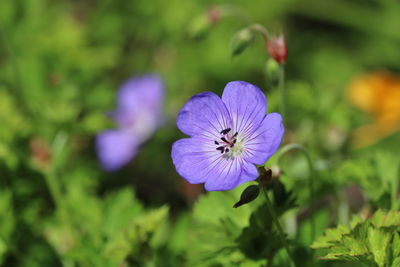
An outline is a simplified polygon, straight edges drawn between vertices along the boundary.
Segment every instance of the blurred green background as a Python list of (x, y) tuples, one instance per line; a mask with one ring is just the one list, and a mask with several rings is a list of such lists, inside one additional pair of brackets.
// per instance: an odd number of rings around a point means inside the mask
[[(361, 0), (177, 1), (48, 0), (15, 0), (0, 2), (0, 263), (9, 266), (194, 266), (196, 248), (188, 249), (193, 220), (201, 220), (202, 206), (192, 205), (202, 191), (202, 186), (190, 186), (176, 173), (170, 157), (172, 143), (183, 136), (175, 126), (175, 119), (182, 106), (194, 94), (210, 90), (220, 95), (227, 81), (243, 80), (257, 85), (265, 91), (269, 102), (269, 112), (278, 111), (279, 97), (274, 76), (265, 70), (269, 55), (260, 36), (240, 55), (233, 57), (230, 52), (230, 41), (236, 32), (252, 23), (260, 23), (274, 33), (284, 32), (288, 51), (285, 73), (286, 96), (285, 143), (300, 143), (309, 149), (319, 172), (317, 187), (317, 197), (330, 196), (339, 201), (322, 212), (319, 233), (327, 226), (347, 219), (339, 214), (328, 216), (330, 208), (349, 204), (353, 198), (342, 198), (346, 185), (357, 184), (373, 207), (386, 208), (389, 189), (385, 187), (386, 182), (390, 184), (396, 176), (400, 136), (395, 130), (366, 146), (354, 148), (350, 134), (357, 128), (374, 122), (374, 117), (353, 107), (346, 97), (346, 88), (355, 76), (373, 71), (384, 70), (395, 73), (400, 71), (400, 4), (396, 1)], [(94, 148), (94, 137), (103, 129), (115, 127), (104, 112), (114, 109), (117, 88), (130, 76), (158, 72), (166, 83), (165, 123), (141, 149), (137, 157), (119, 172), (109, 173), (101, 171)], [(306, 203), (307, 168), (303, 159), (291, 153), (284, 161), (283, 181), (289, 189), (294, 189), (300, 207)], [(201, 38), (193, 38), (196, 22), (211, 8), (237, 10), (236, 15), (223, 17), (209, 27)], [(209, 260), (215, 266), (236, 266), (231, 262), (244, 263), (246, 253), (242, 251), (231, 257)], [(212, 217), (225, 212), (204, 208), (203, 212)], [(245, 219), (237, 224), (245, 227), (250, 210), (242, 210)], [(226, 203), (229, 209), (236, 200), (232, 196)]]

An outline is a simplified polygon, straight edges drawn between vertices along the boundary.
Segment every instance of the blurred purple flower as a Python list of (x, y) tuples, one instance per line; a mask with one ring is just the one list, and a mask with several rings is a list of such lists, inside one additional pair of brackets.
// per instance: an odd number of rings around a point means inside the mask
[(180, 112), (177, 119), (177, 125), (179, 129), (191, 137), (178, 140), (172, 145), (172, 159), (178, 173), (191, 184), (205, 183), (205, 189), (209, 191), (224, 190), (229, 190), (245, 182), (254, 180), (259, 176), (255, 164), (264, 164), (277, 150), (281, 142), (284, 131), (281, 114), (275, 113), (266, 114), (267, 103), (265, 95), (254, 85), (241, 81), (235, 81), (227, 84), (221, 98), (212, 92), (206, 92), (193, 96), (185, 105)]
[(162, 112), (164, 97), (164, 85), (160, 77), (156, 75), (145, 75), (147, 76), (134, 77), (125, 82), (120, 88), (117, 97), (117, 109), (109, 113), (119, 128), (106, 130), (97, 135), (96, 142), (97, 153), (102, 167), (106, 170), (111, 171), (117, 170), (130, 161), (136, 154), (140, 145), (148, 139), (160, 125), (162, 121)]

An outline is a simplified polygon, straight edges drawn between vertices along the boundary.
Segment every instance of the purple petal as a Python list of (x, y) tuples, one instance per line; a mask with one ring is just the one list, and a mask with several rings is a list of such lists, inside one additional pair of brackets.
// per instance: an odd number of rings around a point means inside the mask
[(164, 86), (162, 81), (160, 77), (156, 75), (151, 74), (139, 77), (134, 77), (126, 81), (120, 88), (118, 94), (117, 101), (119, 109), (128, 110), (134, 110), (140, 108), (144, 106), (150, 108), (158, 108), (162, 103), (164, 96)]
[(238, 132), (242, 134), (245, 134), (254, 130), (262, 121), (266, 112), (267, 105), (266, 98), (259, 88), (249, 83), (241, 81), (235, 81), (227, 83), (222, 96), (222, 100), (226, 106), (231, 116), (234, 125), (233, 128), (233, 132)]
[(182, 132), (190, 136), (194, 136), (196, 135), (206, 137), (212, 140), (218, 139), (221, 137), (220, 132), (225, 129), (231, 127), (231, 121), (226, 108), (219, 97), (215, 94), (210, 92), (205, 92), (194, 96), (186, 103), (180, 112), (177, 119), (177, 126)]
[(96, 143), (97, 153), (100, 163), (103, 168), (108, 171), (114, 171), (120, 168), (126, 164), (136, 155), (138, 147), (136, 137), (129, 132), (120, 130), (107, 130), (97, 135), (96, 139)]
[(199, 137), (193, 137), (191, 138), (187, 138), (181, 139), (175, 142), (172, 147), (172, 151), (171, 155), (175, 166), (178, 173), (190, 183), (194, 184), (201, 183), (205, 182), (206, 178), (207, 171), (206, 171), (212, 162), (221, 157), (220, 152), (216, 150), (214, 145), (206, 139)]
[(242, 165), (242, 171), (239, 184), (243, 184), (241, 183), (252, 181), (256, 179), (259, 175), (257, 168), (252, 164), (245, 161), (244, 161)]
[(240, 159), (236, 158), (231, 159), (227, 159), (223, 157), (221, 157), (213, 163), (208, 169), (208, 173), (206, 178), (205, 189), (208, 191), (220, 191), (229, 190), (239, 185), (241, 172), (241, 166)]
[(239, 159), (229, 159), (215, 149), (215, 145), (207, 139), (200, 137), (194, 137), (177, 140), (173, 145), (171, 155), (175, 166), (178, 173), (190, 183), (194, 184), (201, 183), (205, 183), (205, 187), (207, 191), (229, 190), (237, 186), (240, 180), (241, 168), (241, 164)]
[(284, 127), (282, 123), (282, 116), (278, 113), (271, 113), (266, 115), (264, 119), (256, 131), (250, 135), (244, 140), (245, 144), (245, 159), (250, 162), (256, 164), (264, 164), (276, 151), (281, 143), (284, 132)]

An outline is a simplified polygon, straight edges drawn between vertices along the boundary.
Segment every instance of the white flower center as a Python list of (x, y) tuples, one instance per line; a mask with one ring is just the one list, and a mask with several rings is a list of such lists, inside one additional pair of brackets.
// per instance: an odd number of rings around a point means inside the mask
[(232, 135), (230, 134), (231, 130), (231, 128), (226, 128), (219, 133), (223, 136), (219, 140), (215, 140), (213, 144), (217, 145), (216, 150), (220, 151), (223, 156), (224, 157), (229, 159), (237, 156), (243, 152), (243, 143), (238, 138), (238, 132), (237, 132)]

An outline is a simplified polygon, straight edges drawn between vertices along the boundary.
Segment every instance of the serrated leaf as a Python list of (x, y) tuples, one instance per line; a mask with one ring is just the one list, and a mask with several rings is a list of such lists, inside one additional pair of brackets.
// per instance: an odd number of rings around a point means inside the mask
[(375, 262), (380, 266), (386, 266), (387, 258), (387, 247), (389, 244), (391, 236), (391, 234), (387, 232), (385, 232), (379, 229), (376, 229), (372, 227), (370, 227), (368, 231), (368, 242), (369, 248), (374, 257)]
[(328, 229), (323, 237), (318, 238), (318, 240), (313, 243), (311, 247), (315, 249), (328, 249), (327, 254), (320, 258), (330, 260), (340, 260), (364, 263), (370, 266), (398, 266), (393, 265), (400, 255), (400, 243), (397, 224), (400, 213), (395, 211), (385, 212), (378, 210), (371, 219), (363, 220), (360, 218), (353, 218), (350, 224), (350, 228), (342, 226), (332, 229)]
[(349, 233), (349, 229), (342, 225), (341, 225), (337, 228), (331, 229), (327, 229), (324, 235), (316, 240), (311, 246), (311, 248), (317, 249), (318, 248), (325, 248), (330, 247), (336, 243), (340, 243), (343, 235)]
[(397, 211), (390, 211), (386, 213), (380, 210), (378, 210), (374, 215), (372, 219), (372, 223), (373, 223), (378, 227), (399, 227), (400, 225), (400, 213)]

